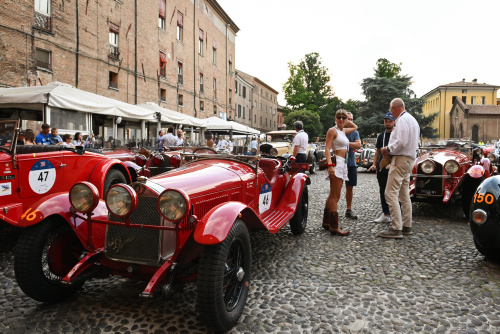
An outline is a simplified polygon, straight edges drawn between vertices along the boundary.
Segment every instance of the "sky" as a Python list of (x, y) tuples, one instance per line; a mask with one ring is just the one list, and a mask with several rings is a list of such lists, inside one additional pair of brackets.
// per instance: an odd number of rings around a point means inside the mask
[(236, 36), (235, 68), (260, 79), (279, 92), (278, 101), (280, 105), (285, 105), (283, 85), (289, 77), (288, 62), (298, 64), (308, 53), (317, 52), (321, 56), (323, 66), (327, 68), (335, 95), (345, 101), (349, 99), (364, 100), (360, 85), (363, 79), (374, 75), (374, 68), (379, 58), (385, 58), (394, 63), (402, 63), (402, 73), (411, 76), (413, 81), (411, 88), (418, 97), (441, 85), (465, 80), (469, 82), (476, 78), (481, 83), (500, 85), (500, 46), (497, 39), (500, 28), (500, 0), (311, 0), (307, 1), (291, 0), (216, 0), (240, 30)]

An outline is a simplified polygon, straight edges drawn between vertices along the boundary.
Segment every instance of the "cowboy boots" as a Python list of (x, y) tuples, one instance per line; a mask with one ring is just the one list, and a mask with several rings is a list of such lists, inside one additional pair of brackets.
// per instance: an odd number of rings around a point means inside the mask
[(329, 224), (330, 222), (329, 228), (329, 232), (333, 235), (347, 236), (350, 232), (351, 231), (342, 231), (339, 227), (339, 216), (337, 211), (333, 211), (329, 212)]
[(328, 231), (329, 229), (330, 224), (329, 223), (329, 211), (326, 207), (324, 210), (324, 212), (322, 226), (324, 229)]

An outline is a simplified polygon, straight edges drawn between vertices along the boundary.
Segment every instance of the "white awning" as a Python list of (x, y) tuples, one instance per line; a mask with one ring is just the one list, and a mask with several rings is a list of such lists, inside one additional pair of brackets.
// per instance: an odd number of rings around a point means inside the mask
[(214, 116), (206, 119), (207, 123), (207, 130), (214, 131), (223, 131), (228, 132), (232, 131), (234, 135), (235, 134), (242, 134), (259, 135), (261, 132), (245, 125), (232, 121), (226, 121)]
[(206, 128), (207, 124), (206, 120), (204, 120), (191, 116), (187, 115), (171, 110), (161, 107), (153, 102), (146, 102), (137, 106), (151, 110), (155, 112), (161, 112), (161, 122), (164, 122), (176, 124), (182, 124), (185, 126), (190, 126)]

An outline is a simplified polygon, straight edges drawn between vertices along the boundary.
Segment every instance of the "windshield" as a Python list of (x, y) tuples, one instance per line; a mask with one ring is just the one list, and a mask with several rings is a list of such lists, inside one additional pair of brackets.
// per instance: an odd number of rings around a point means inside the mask
[(292, 142), (293, 140), (293, 135), (291, 134), (274, 134), (272, 135), (267, 135), (267, 138), (266, 138), (268, 142)]
[(15, 121), (0, 121), (0, 149), (4, 150), (5, 151), (10, 151), (12, 147), (12, 142), (15, 136), (14, 137), (15, 130), (17, 127), (17, 120)]

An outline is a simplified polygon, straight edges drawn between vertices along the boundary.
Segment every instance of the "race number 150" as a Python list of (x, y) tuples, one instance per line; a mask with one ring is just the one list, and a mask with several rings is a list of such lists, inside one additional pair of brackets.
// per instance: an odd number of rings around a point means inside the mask
[(484, 201), (485, 203), (489, 205), (493, 203), (494, 199), (493, 195), (491, 194), (479, 193), (474, 195), (474, 199), (473, 202), (476, 203), (480, 203)]

